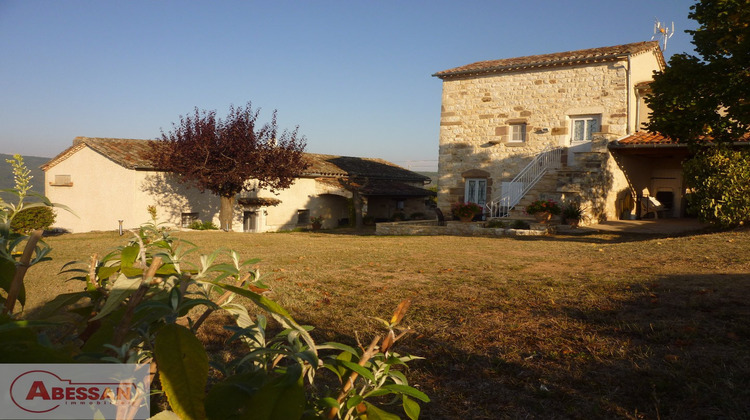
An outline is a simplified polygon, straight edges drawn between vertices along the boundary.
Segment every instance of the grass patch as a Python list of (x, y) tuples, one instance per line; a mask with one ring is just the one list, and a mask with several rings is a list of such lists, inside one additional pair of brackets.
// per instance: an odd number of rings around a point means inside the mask
[[(433, 400), (423, 407), (423, 418), (750, 418), (750, 252), (750, 232), (738, 231), (671, 238), (606, 234), (541, 237), (394, 237), (360, 236), (333, 231), (324, 233), (250, 234), (215, 232), (182, 232), (175, 235), (200, 245), (206, 251), (222, 247), (237, 249), (244, 258), (262, 258), (258, 266), (273, 290), (272, 297), (290, 310), (300, 322), (317, 326), (313, 334), (318, 341), (369, 334), (378, 328), (371, 316), (387, 317), (404, 297), (414, 298), (406, 323), (418, 332), (404, 340), (401, 349), (428, 359), (413, 363), (410, 379)], [(104, 252), (126, 241), (115, 233), (70, 234), (45, 239), (53, 247), (52, 260), (32, 267), (27, 276), (30, 308), (39, 305), (60, 293), (80, 289), (81, 283), (67, 282), (56, 274), (65, 262)]]

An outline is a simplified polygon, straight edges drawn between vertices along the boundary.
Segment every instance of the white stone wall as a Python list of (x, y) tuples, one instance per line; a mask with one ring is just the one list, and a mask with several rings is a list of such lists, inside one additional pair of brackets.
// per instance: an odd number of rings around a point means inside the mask
[[(123, 220), (123, 228), (128, 229), (136, 228), (151, 219), (146, 207), (156, 205), (158, 222), (164, 222), (171, 226), (179, 226), (181, 212), (198, 212), (201, 220), (212, 220), (218, 224), (219, 198), (209, 193), (201, 193), (196, 189), (188, 189), (166, 174), (152, 171), (137, 171), (124, 168), (86, 146), (48, 169), (45, 174), (45, 194), (53, 202), (63, 204), (69, 207), (73, 213), (58, 209), (55, 227), (64, 228), (74, 232), (81, 232), (101, 230), (118, 230), (119, 220)], [(70, 175), (71, 185), (53, 185), (57, 175)]]

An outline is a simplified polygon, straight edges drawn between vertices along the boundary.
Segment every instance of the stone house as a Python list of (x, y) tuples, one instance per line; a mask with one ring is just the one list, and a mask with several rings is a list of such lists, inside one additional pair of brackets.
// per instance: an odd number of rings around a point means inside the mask
[[(72, 146), (41, 166), (45, 173), (45, 194), (53, 202), (68, 205), (75, 214), (58, 210), (55, 226), (75, 232), (118, 229), (121, 220), (125, 229), (134, 228), (150, 220), (147, 206), (156, 206), (158, 220), (174, 227), (186, 227), (196, 220), (218, 222), (220, 199), (208, 191), (203, 193), (180, 184), (174, 175), (157, 169), (147, 157), (151, 140), (76, 137)], [(332, 228), (348, 221), (353, 192), (357, 192), (364, 200), (364, 213), (376, 219), (388, 219), (398, 212), (408, 213), (427, 212), (426, 197), (435, 194), (423, 188), (429, 178), (380, 159), (350, 157), (307, 153), (309, 168), (287, 189), (274, 194), (266, 190), (251, 189), (238, 195), (232, 229), (236, 231), (257, 232), (285, 230), (309, 226), (311, 217), (323, 216), (323, 228)]]
[(523, 206), (535, 199), (551, 199), (563, 202), (579, 202), (586, 212), (589, 223), (629, 216), (634, 212), (637, 193), (607, 147), (610, 143), (636, 133), (648, 117), (648, 109), (643, 100), (654, 71), (662, 71), (666, 65), (657, 41), (479, 62), (438, 72), (432, 75), (442, 80), (442, 102), (440, 128), (438, 207), (448, 215), (451, 204), (460, 201), (475, 202), (485, 207), (487, 217), (522, 215)]

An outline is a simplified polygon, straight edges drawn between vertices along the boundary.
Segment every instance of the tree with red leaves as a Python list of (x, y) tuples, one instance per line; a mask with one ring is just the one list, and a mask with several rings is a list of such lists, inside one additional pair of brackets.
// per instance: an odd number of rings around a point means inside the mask
[(192, 116), (180, 116), (179, 124), (173, 124), (173, 129), (167, 133), (162, 132), (161, 140), (153, 142), (151, 158), (157, 168), (177, 174), (181, 182), (203, 191), (208, 190), (222, 198), (219, 216), (221, 229), (231, 230), (235, 197), (240, 192), (251, 188), (277, 190), (288, 188), (307, 166), (304, 156), (305, 138), (298, 135), (298, 127), (290, 132), (285, 130), (279, 136), (274, 110), (271, 122), (258, 127), (259, 110), (253, 111), (249, 101), (246, 107), (231, 106), (226, 120), (216, 119), (216, 111), (200, 111), (196, 108)]

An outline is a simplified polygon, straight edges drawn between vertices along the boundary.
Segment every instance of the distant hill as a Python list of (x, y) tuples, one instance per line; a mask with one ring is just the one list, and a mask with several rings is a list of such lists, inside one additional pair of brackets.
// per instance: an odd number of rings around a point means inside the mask
[[(44, 172), (39, 168), (51, 158), (29, 156), (23, 156), (24, 162), (27, 168), (30, 169), (32, 177), (31, 181), (32, 187), (32, 191), (44, 194)], [(4, 189), (13, 188), (15, 184), (14, 179), (12, 166), (5, 160), (12, 160), (14, 155), (0, 154), (0, 189)], [(9, 197), (7, 195), (3, 195), (4, 199)]]

